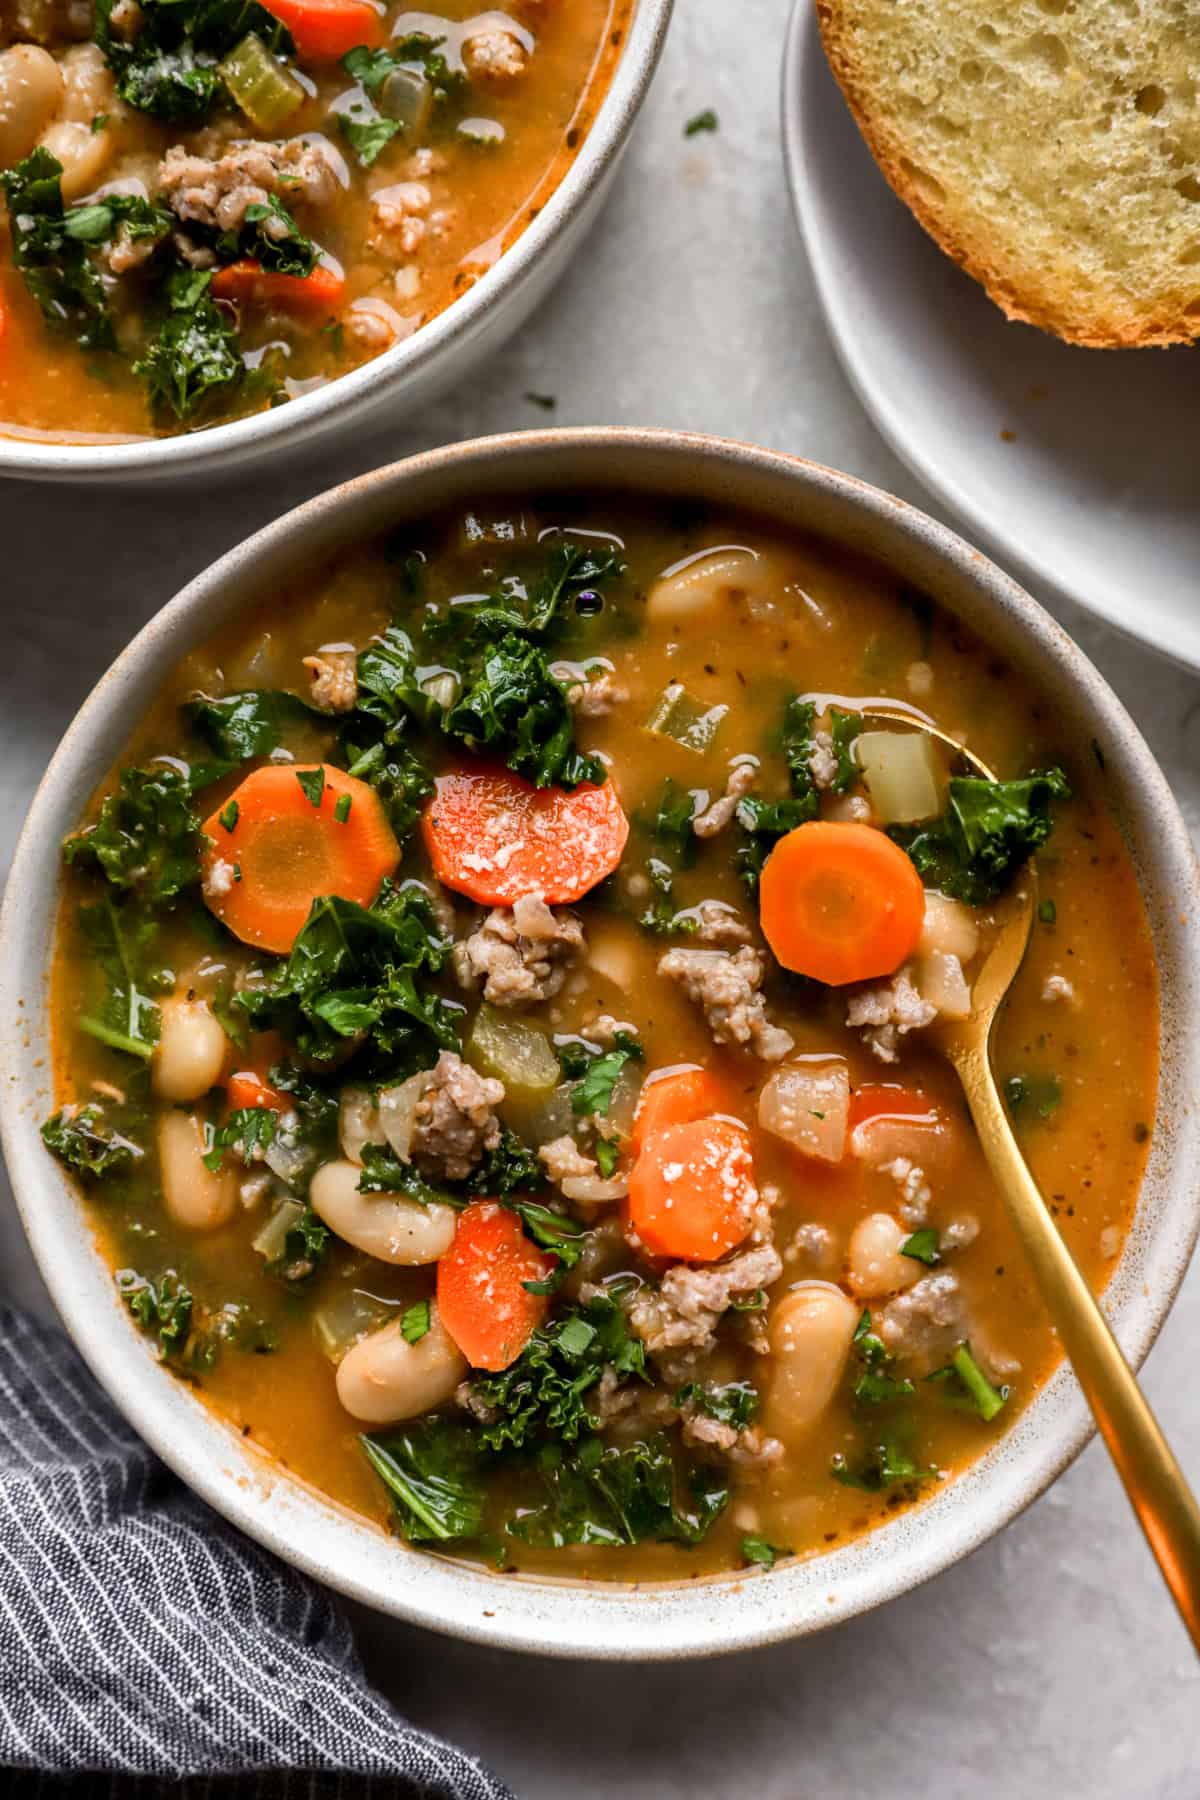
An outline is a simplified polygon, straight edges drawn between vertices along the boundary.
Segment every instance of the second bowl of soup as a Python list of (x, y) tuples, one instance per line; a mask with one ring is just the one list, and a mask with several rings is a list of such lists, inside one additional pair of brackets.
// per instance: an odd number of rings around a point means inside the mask
[[(1193, 1196), (1164, 1121), (1188, 1072), (1170, 1033), (1181, 1001), (1179, 884), (1194, 894), (1187, 841), (1140, 741), (1098, 679), (1028, 600), (928, 521), (828, 472), (732, 448), (600, 432), (508, 440), (428, 457), (301, 509), (173, 604), (101, 687), (64, 746), (21, 848), (58, 886), (48, 1026), (54, 1082), (36, 1085), (41, 1139), (22, 1118), (17, 1170), (94, 1231), (88, 1286), (110, 1284), (96, 1366), (159, 1446), (165, 1417), (184, 1472), (243, 1523), (376, 1605), (505, 1641), (615, 1653), (634, 1582), (650, 1651), (712, 1648), (813, 1626), (937, 1568), (1031, 1496), (1081, 1441), (1085, 1422), (935, 1032), (970, 1009), (971, 984), (1011, 885), (1034, 854), (1040, 895), (1033, 940), (993, 1043), (994, 1063), (1022, 1145), (1075, 1255), (1137, 1351), (1167, 1304), (1196, 1224)], [(237, 1466), (289, 1471), (262, 1506), (211, 1461), (214, 1441)], [(561, 1577), (587, 1584), (596, 1628), (574, 1643)], [(479, 1585), (502, 1596), (494, 1629), (471, 1610)], [(957, 741), (997, 772), (985, 782), (960, 763)], [(20, 937), (9, 898), (8, 980)]]

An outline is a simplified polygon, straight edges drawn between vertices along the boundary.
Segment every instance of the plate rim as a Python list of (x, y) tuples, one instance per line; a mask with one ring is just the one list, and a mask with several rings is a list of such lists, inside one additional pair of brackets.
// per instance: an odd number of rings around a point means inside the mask
[[(793, 0), (781, 66), (780, 105), (784, 172), (795, 222), (813, 279), (822, 318), (841, 367), (869, 419), (889, 447), (935, 500), (947, 507), (954, 525), (973, 537), (1037, 596), (1076, 607), (1143, 648), (1149, 649), (1191, 673), (1200, 675), (1200, 622), (1191, 632), (1165, 627), (1160, 619), (1140, 627), (1106, 602), (1076, 591), (1048, 567), (1044, 557), (1007, 539), (949, 471), (914, 445), (901, 419), (871, 377), (869, 360), (861, 354), (857, 339), (848, 333), (823, 235), (810, 206), (803, 105), (797, 103), (814, 56), (824, 57), (814, 0)], [(826, 77), (836, 86), (836, 79), (826, 63)]]

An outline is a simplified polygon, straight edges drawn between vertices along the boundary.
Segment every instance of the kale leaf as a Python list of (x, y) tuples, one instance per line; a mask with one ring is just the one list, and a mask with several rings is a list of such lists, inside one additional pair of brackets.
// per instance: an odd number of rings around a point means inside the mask
[(347, 1042), (365, 1035), (378, 1055), (419, 1065), (439, 1048), (457, 1048), (460, 1009), (426, 987), (421, 978), (440, 971), (452, 948), (437, 925), (427, 893), (415, 883), (398, 889), (387, 882), (370, 909), (335, 896), (316, 899), (285, 963), (269, 976), (240, 992), (236, 999), (256, 1029), (277, 1029), (309, 1061), (329, 1063), (343, 1057)]
[(739, 874), (751, 891), (756, 890), (763, 865), (780, 836), (817, 816), (820, 796), (810, 769), (810, 758), (815, 747), (814, 728), (816, 713), (815, 703), (794, 695), (786, 704), (779, 738), (789, 773), (790, 795), (786, 799), (766, 800), (747, 794), (739, 800), (735, 816), (745, 835), (734, 859)]
[(210, 292), (213, 272), (176, 269), (164, 284), (161, 322), (157, 333), (133, 368), (144, 381), (152, 410), (187, 422), (226, 400), (242, 381), (247, 371), (237, 348), (237, 335), (231, 316), (217, 305)]
[[(395, 41), (390, 48), (372, 49), (364, 45), (356, 46), (341, 59), (341, 66), (372, 100), (376, 100), (389, 76), (400, 70), (423, 75), (430, 84), (435, 106), (463, 93), (467, 85), (464, 70), (451, 68), (441, 51), (445, 38), (415, 31)], [(400, 121), (382, 116), (374, 107), (358, 103), (351, 110), (338, 113), (339, 127), (347, 138), (363, 166), (370, 166), (395, 135), (405, 128)]]
[(254, 0), (142, 0), (137, 34), (128, 39), (113, 30), (110, 18), (117, 0), (96, 0), (95, 38), (117, 80), (118, 91), (127, 104), (166, 122), (190, 125), (201, 123), (226, 92), (216, 64), (251, 31), (272, 51), (287, 53), (293, 49), (292, 39), (282, 24)]
[(222, 233), (216, 240), (214, 247), (220, 261), (229, 262), (247, 258), (255, 260), (267, 272), (298, 277), (308, 277), (316, 265), (319, 253), (316, 246), (300, 229), (295, 220), (275, 195), (268, 195), (266, 202), (247, 205), (241, 230)]
[(693, 1545), (700, 1542), (729, 1500), (729, 1488), (717, 1474), (701, 1468), (688, 1471), (686, 1499), (677, 1498), (677, 1475), (669, 1444), (663, 1433), (625, 1447), (603, 1446), (597, 1437), (587, 1438), (577, 1452), (568, 1455), (558, 1443), (544, 1446), (535, 1463), (547, 1496), (540, 1507), (524, 1510), (508, 1522), (507, 1531), (527, 1544), (554, 1549), (580, 1543), (613, 1547), (653, 1540)]
[(571, 789), (583, 782), (603, 783), (607, 774), (601, 759), (581, 753), (576, 747), (574, 720), (563, 683), (554, 678), (543, 650), (513, 629), (492, 640), (484, 624), (468, 643), (467, 660), (461, 670), (462, 689), (438, 721), (443, 732), (475, 751), (487, 750), (503, 758), (509, 768), (539, 787), (557, 784)]
[(653, 891), (653, 898), (638, 922), (645, 929), (657, 935), (669, 935), (696, 929), (696, 919), (677, 911), (674, 893), (674, 881), (679, 870), (688, 868), (695, 859), (696, 841), (692, 826), (694, 802), (692, 793), (677, 787), (672, 777), (667, 777), (649, 828), (655, 849), (644, 865)]
[(170, 974), (149, 964), (148, 955), (157, 935), (157, 922), (137, 901), (118, 905), (110, 892), (99, 903), (79, 908), (78, 923), (88, 948), (89, 972), (94, 983), (102, 979), (105, 987), (98, 1001), (76, 1017), (77, 1027), (103, 1044), (148, 1062), (159, 1034), (159, 1010), (151, 994), (170, 985)]
[(891, 828), (889, 833), (909, 854), (925, 884), (969, 905), (986, 905), (1003, 891), (1031, 855), (1047, 840), (1052, 829), (1051, 802), (1071, 798), (1071, 789), (1061, 768), (1050, 768), (1018, 780), (993, 782), (979, 777), (953, 777), (950, 782), (946, 812), (929, 825)]
[(369, 1463), (388, 1489), (402, 1534), (411, 1542), (445, 1542), (477, 1539), (482, 1534), (486, 1488), (477, 1442), (469, 1429), (434, 1417), (395, 1429), (385, 1436), (362, 1435), (360, 1442)]
[(915, 1391), (912, 1381), (895, 1377), (891, 1372), (894, 1360), (881, 1339), (873, 1330), (870, 1311), (863, 1311), (852, 1339), (860, 1357), (860, 1372), (855, 1382), (854, 1395), (856, 1400), (874, 1405), (886, 1403), (912, 1395)]
[(200, 821), (192, 805), (190, 781), (174, 767), (166, 762), (121, 770), (119, 789), (104, 798), (97, 821), (64, 840), (64, 856), (71, 865), (98, 867), (109, 883), (153, 905), (170, 900), (200, 879)]
[(26, 158), (0, 174), (0, 184), (9, 208), (13, 260), (49, 325), (72, 334), (83, 349), (115, 350), (116, 341), (105, 284), (92, 253), (122, 226), (131, 239), (162, 238), (171, 230), (171, 214), (138, 195), (107, 195), (103, 200), (66, 208), (61, 189), (62, 163), (41, 145)]
[(183, 711), (191, 724), (218, 756), (234, 764), (250, 758), (268, 756), (283, 745), (290, 731), (329, 723), (325, 715), (316, 712), (295, 694), (281, 690), (248, 690), (217, 698), (199, 695), (187, 702)]
[(759, 1408), (759, 1393), (751, 1382), (736, 1381), (720, 1385), (689, 1382), (676, 1393), (674, 1402), (677, 1407), (695, 1412), (738, 1430), (743, 1430), (751, 1424)]
[(168, 1268), (156, 1282), (132, 1269), (121, 1269), (114, 1276), (118, 1290), (141, 1329), (156, 1339), (159, 1354), (162, 1359), (181, 1356), (192, 1329), (194, 1302), (192, 1294), (175, 1270)]
[(581, 544), (564, 535), (556, 533), (540, 567), (529, 577), (516, 571), (503, 577), (496, 588), (483, 601), (459, 603), (458, 616), (472, 616), (476, 626), (494, 632), (513, 630), (540, 640), (553, 636), (565, 622), (566, 608), (607, 581), (619, 579), (625, 572), (625, 564), (617, 550), (592, 544)]
[(331, 1237), (329, 1229), (311, 1207), (305, 1205), (287, 1226), (280, 1252), (266, 1264), (267, 1273), (297, 1288), (313, 1275), (323, 1259)]
[(859, 772), (853, 756), (853, 744), (865, 727), (861, 715), (835, 708), (830, 708), (830, 732), (833, 753), (837, 762), (837, 772), (831, 785), (832, 791), (836, 793), (846, 793), (855, 785), (859, 777)]
[(412, 1163), (403, 1160), (387, 1146), (367, 1143), (362, 1148), (362, 1174), (358, 1183), (358, 1191), (365, 1193), (399, 1193), (424, 1205), (445, 1205), (460, 1208), (466, 1204), (465, 1199), (446, 1188), (436, 1187), (427, 1181)]
[(212, 1173), (220, 1170), (227, 1150), (234, 1150), (246, 1164), (259, 1159), (274, 1139), (278, 1121), (278, 1113), (270, 1107), (250, 1107), (234, 1110), (225, 1122), (213, 1131), (211, 1147), (204, 1153), (203, 1162)]
[(611, 1049), (590, 1056), (582, 1068), (577, 1070), (582, 1077), (571, 1092), (572, 1111), (578, 1116), (604, 1115), (608, 1113), (614, 1089), (622, 1071), (628, 1062), (643, 1060), (643, 1048), (637, 1038), (625, 1031), (616, 1031)]
[(98, 1180), (130, 1170), (145, 1155), (141, 1146), (118, 1130), (97, 1102), (81, 1106), (65, 1107), (50, 1117), (40, 1128), (45, 1145), (68, 1166), (85, 1178)]
[(568, 1309), (536, 1330), (517, 1361), (497, 1373), (476, 1375), (470, 1386), (487, 1424), (481, 1428), (481, 1442), (490, 1449), (525, 1448), (548, 1438), (558, 1442), (574, 1442), (582, 1433), (597, 1430), (599, 1421), (587, 1409), (585, 1395), (600, 1379), (605, 1367), (610, 1365), (619, 1378), (645, 1378), (645, 1354), (643, 1342), (629, 1333), (622, 1308), (607, 1295), (597, 1295), (583, 1305)]
[(1042, 1073), (1027, 1072), (1014, 1074), (1005, 1079), (1002, 1085), (1005, 1099), (1010, 1111), (1017, 1120), (1032, 1116), (1044, 1122), (1054, 1115), (1062, 1101), (1062, 1088), (1059, 1079), (1051, 1072)]

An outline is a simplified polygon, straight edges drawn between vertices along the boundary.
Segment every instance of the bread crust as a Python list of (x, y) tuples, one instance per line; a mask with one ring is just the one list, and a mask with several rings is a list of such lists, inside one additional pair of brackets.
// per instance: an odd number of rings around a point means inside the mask
[(863, 138), (887, 182), (939, 248), (978, 282), (1010, 321), (1030, 324), (1074, 345), (1092, 349), (1163, 348), (1195, 342), (1200, 336), (1200, 315), (1189, 318), (1170, 307), (1159, 314), (1120, 317), (1115, 309), (1106, 317), (1074, 316), (1049, 294), (1039, 294), (989, 251), (988, 245), (948, 208), (941, 209), (906, 175), (903, 137), (873, 108), (860, 76), (849, 35), (843, 32), (840, 0), (816, 0), (816, 13), (827, 60)]

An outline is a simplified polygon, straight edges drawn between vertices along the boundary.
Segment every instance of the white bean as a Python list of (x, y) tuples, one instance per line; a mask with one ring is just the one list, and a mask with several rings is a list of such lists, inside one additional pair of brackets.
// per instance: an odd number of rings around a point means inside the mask
[(72, 201), (87, 193), (97, 185), (113, 154), (114, 146), (113, 134), (107, 128), (92, 132), (90, 124), (67, 120), (60, 120), (43, 133), (40, 142), (62, 165), (61, 187), (64, 199)]
[(652, 618), (667, 621), (683, 621), (712, 610), (729, 594), (758, 588), (762, 581), (757, 553), (747, 549), (729, 548), (700, 555), (662, 576), (651, 589), (647, 601), (647, 613)]
[(774, 1308), (768, 1328), (773, 1370), (767, 1396), (767, 1429), (789, 1445), (802, 1441), (832, 1401), (845, 1367), (860, 1310), (836, 1285), (813, 1281), (790, 1290)]
[(899, 1291), (913, 1285), (924, 1271), (918, 1260), (900, 1254), (900, 1247), (911, 1233), (891, 1214), (879, 1212), (869, 1215), (858, 1222), (851, 1235), (847, 1253), (847, 1272), (850, 1285), (859, 1298), (872, 1299)]
[(453, 1208), (437, 1203), (426, 1205), (399, 1195), (359, 1193), (360, 1167), (350, 1160), (337, 1160), (321, 1166), (312, 1179), (309, 1197), (311, 1207), (340, 1238), (374, 1258), (396, 1265), (418, 1265), (434, 1262), (448, 1250), (455, 1236), (457, 1214)]
[(155, 1094), (174, 1102), (189, 1102), (200, 1098), (220, 1080), (229, 1048), (226, 1034), (207, 1003), (200, 999), (190, 999), (184, 994), (170, 997), (160, 1007), (160, 1034), (151, 1064), (151, 1080)]
[(175, 1221), (189, 1229), (200, 1231), (214, 1230), (229, 1222), (237, 1206), (238, 1190), (237, 1173), (230, 1167), (214, 1173), (204, 1165), (204, 1136), (201, 1122), (191, 1114), (183, 1111), (170, 1111), (162, 1116), (158, 1129), (158, 1148), (162, 1189), (167, 1211)]
[(65, 90), (60, 116), (65, 120), (91, 126), (92, 121), (98, 114), (109, 114), (118, 105), (115, 84), (102, 50), (95, 43), (81, 43), (73, 46), (65, 52), (60, 61)]
[(396, 1319), (357, 1342), (342, 1359), (336, 1373), (336, 1388), (341, 1405), (356, 1419), (373, 1424), (385, 1424), (416, 1417), (447, 1401), (468, 1372), (468, 1364), (432, 1307), (430, 1329), (415, 1343), (408, 1343), (401, 1333), (401, 1321)]
[(58, 65), (48, 51), (35, 45), (18, 44), (0, 53), (0, 167), (9, 167), (29, 154), (59, 112), (64, 97), (64, 81)]

